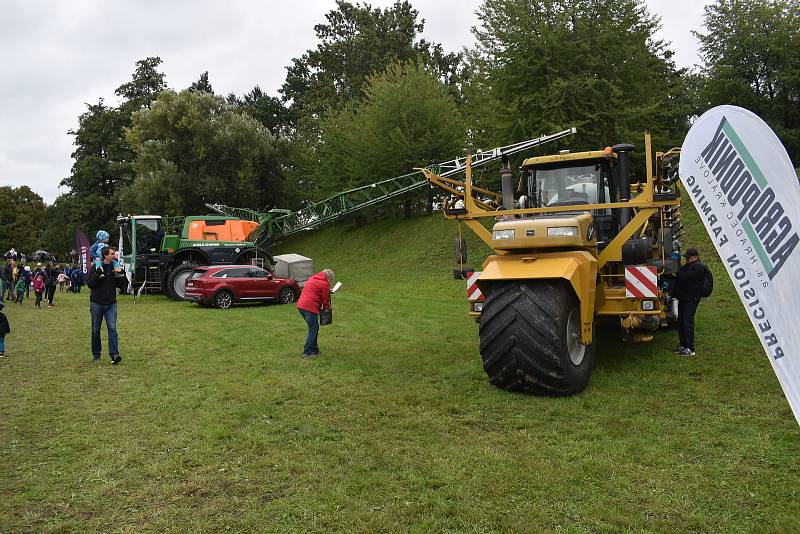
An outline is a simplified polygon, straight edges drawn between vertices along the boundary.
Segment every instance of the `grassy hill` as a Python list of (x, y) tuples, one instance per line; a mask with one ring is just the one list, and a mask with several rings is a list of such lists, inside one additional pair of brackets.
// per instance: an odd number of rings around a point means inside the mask
[[(677, 334), (664, 330), (649, 344), (623, 344), (614, 329), (601, 334), (597, 366), (588, 389), (579, 396), (555, 399), (512, 394), (490, 387), (481, 368), (476, 324), (466, 316), (465, 286), (451, 278), (452, 239), (458, 227), (438, 216), (382, 221), (358, 228), (348, 224), (302, 235), (279, 248), (313, 257), (317, 268), (331, 267), (345, 286), (334, 298), (335, 323), (321, 331), (322, 358), (310, 362), (299, 357), (306, 328), (293, 306), (257, 305), (210, 311), (156, 296), (121, 302), (119, 325), (123, 363), (117, 366), (90, 363), (87, 295), (58, 294), (54, 310), (9, 305), (8, 357), (0, 361), (0, 531), (53, 530), (194, 531), (521, 532), (528, 531), (613, 532), (624, 531), (800, 531), (800, 432), (745, 314), (718, 261), (709, 261), (716, 270), (716, 294), (698, 310), (698, 358), (683, 359), (670, 354)], [(689, 242), (712, 251), (694, 212), (688, 210)], [(473, 258), (487, 253), (469, 233)]]

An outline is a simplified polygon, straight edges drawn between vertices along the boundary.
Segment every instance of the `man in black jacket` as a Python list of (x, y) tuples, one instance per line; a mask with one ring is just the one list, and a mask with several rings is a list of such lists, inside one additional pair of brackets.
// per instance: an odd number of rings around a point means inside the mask
[(99, 268), (92, 267), (86, 284), (91, 289), (90, 300), (90, 307), (92, 326), (92, 338), (91, 343), (94, 362), (99, 362), (102, 350), (100, 332), (103, 320), (105, 319), (108, 338), (108, 352), (113, 364), (118, 364), (121, 360), (118, 347), (118, 336), (116, 327), (117, 315), (117, 305), (116, 301), (117, 287), (116, 277), (113, 268), (114, 255), (115, 249), (111, 247), (106, 247), (101, 250), (102, 263)]
[(694, 320), (696, 311), (701, 299), (706, 268), (699, 258), (699, 251), (695, 248), (688, 248), (684, 255), (686, 259), (685, 264), (678, 270), (673, 291), (673, 297), (678, 299), (678, 327), (680, 346), (673, 351), (682, 356), (695, 356), (694, 333)]
[(0, 272), (0, 277), (2, 280), (2, 294), (0, 294), (0, 299), (1, 301), (7, 292), (8, 294), (6, 300), (10, 300), (14, 301), (13, 274), (13, 267), (12, 260), (8, 259)]
[(58, 276), (60, 272), (59, 266), (53, 261), (48, 261), (44, 270), (45, 274), (46, 290), (46, 297), (48, 301), (48, 308), (55, 307), (53, 302), (58, 283)]

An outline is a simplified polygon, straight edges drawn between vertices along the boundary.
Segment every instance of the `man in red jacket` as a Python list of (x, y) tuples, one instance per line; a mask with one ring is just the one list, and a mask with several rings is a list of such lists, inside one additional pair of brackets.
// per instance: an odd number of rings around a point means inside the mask
[(307, 323), (308, 331), (302, 356), (306, 358), (314, 358), (320, 355), (320, 351), (317, 342), (319, 327), (319, 310), (330, 307), (330, 282), (335, 274), (330, 269), (326, 269), (309, 278), (303, 287), (297, 306), (299, 312)]

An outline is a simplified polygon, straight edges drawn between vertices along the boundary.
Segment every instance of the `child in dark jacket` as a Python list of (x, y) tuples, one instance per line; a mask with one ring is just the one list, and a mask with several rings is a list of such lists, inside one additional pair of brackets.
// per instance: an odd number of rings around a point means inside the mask
[(16, 292), (16, 302), (22, 305), (25, 292), (26, 281), (24, 277), (20, 276), (17, 281), (15, 286)]
[(4, 339), (6, 334), (10, 333), (10, 327), (6, 315), (2, 311), (4, 304), (0, 301), (0, 357), (5, 357), (4, 350), (5, 350), (4, 343)]

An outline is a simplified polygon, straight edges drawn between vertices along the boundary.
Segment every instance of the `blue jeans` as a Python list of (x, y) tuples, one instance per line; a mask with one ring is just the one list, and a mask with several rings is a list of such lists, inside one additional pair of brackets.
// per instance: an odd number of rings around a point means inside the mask
[(103, 319), (105, 319), (108, 335), (109, 355), (113, 358), (119, 355), (118, 344), (118, 336), (116, 327), (117, 317), (117, 304), (104, 305), (102, 304), (90, 303), (90, 310), (92, 322), (92, 353), (95, 358), (99, 358), (102, 350), (100, 331)]
[(319, 353), (319, 349), (317, 342), (319, 327), (319, 314), (310, 312), (309, 311), (297, 308), (298, 310), (307, 323), (308, 331), (304, 349), (304, 354), (310, 355)]
[(4, 337), (0, 337), (0, 353), (3, 353), (4, 351)]

